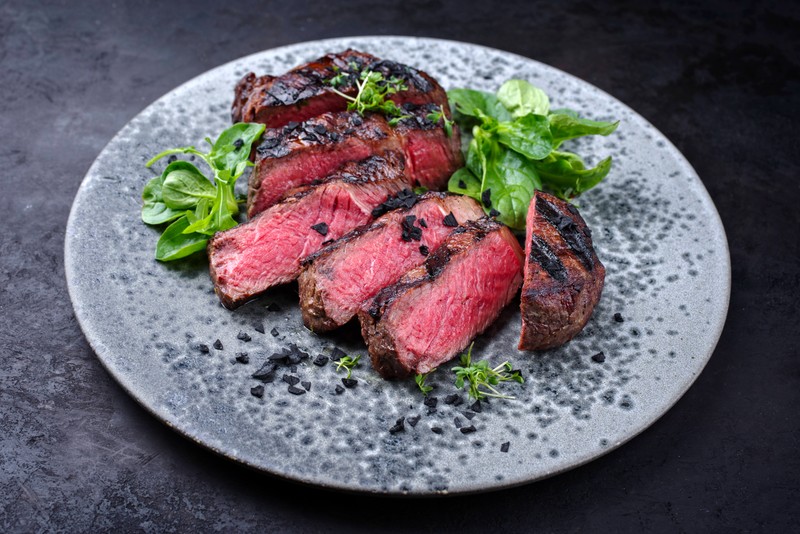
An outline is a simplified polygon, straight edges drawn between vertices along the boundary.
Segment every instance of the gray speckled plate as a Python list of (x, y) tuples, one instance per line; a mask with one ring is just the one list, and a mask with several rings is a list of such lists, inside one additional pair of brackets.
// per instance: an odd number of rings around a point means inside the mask
[[(149, 106), (118, 133), (93, 163), (74, 201), (66, 235), (66, 272), (73, 305), (86, 337), (112, 376), (148, 410), (179, 432), (230, 458), (283, 477), (333, 488), (393, 494), (461, 493), (500, 488), (537, 480), (592, 460), (631, 439), (669, 409), (695, 380), (714, 350), (726, 316), (730, 285), (730, 266), (726, 238), (718, 214), (696, 173), (670, 142), (634, 111), (591, 85), (555, 69), (523, 57), (470, 44), (404, 37), (363, 37), (309, 42), (262, 52), (216, 68), (184, 84)], [(583, 139), (575, 150), (582, 154), (614, 157), (614, 168), (605, 182), (579, 200), (583, 215), (594, 230), (596, 249), (608, 272), (602, 298), (585, 330), (565, 347), (544, 353), (518, 353), (519, 313), (513, 304), (475, 346), (477, 356), (508, 360), (523, 371), (527, 383), (504, 388), (517, 399), (483, 403), (480, 413), (442, 402), (453, 392), (451, 365), (442, 367), (433, 378), (438, 407), (427, 407), (413, 382), (385, 382), (366, 364), (354, 370), (359, 385), (337, 396), (333, 390), (341, 377), (330, 363), (323, 368), (303, 362), (295, 373), (312, 384), (309, 393), (294, 397), (281, 379), (266, 385), (263, 399), (250, 395), (251, 375), (269, 355), (292, 342), (315, 356), (339, 347), (352, 354), (367, 354), (354, 331), (318, 338), (302, 327), (295, 288), (282, 288), (232, 313), (222, 308), (214, 294), (203, 258), (167, 266), (152, 259), (158, 232), (139, 222), (140, 192), (152, 173), (143, 164), (162, 148), (195, 144), (227, 127), (233, 85), (246, 71), (280, 73), (304, 61), (350, 46), (423, 68), (448, 88), (468, 86), (493, 91), (507, 78), (525, 78), (546, 89), (556, 107), (572, 107), (593, 118), (619, 118), (622, 126), (612, 137)], [(390, 435), (388, 430), (405, 415), (405, 431)], [(456, 426), (455, 418), (477, 430), (464, 435)], [(250, 364), (235, 363), (238, 352), (249, 352)], [(606, 355), (603, 364), (590, 359), (601, 350)], [(249, 333), (250, 341), (238, 339), (239, 332)], [(211, 346), (219, 338), (223, 351)], [(279, 312), (266, 309), (276, 302)]]

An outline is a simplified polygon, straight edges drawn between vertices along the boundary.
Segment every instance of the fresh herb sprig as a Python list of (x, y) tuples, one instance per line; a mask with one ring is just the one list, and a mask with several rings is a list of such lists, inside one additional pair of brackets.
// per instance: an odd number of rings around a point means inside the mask
[(346, 369), (347, 373), (346, 379), (351, 378), (352, 370), (357, 366), (361, 356), (359, 355), (354, 358), (349, 356), (344, 356), (336, 362), (336, 371), (340, 371), (342, 368)]
[(448, 92), (449, 99), (454, 108), (454, 118), (465, 131), (472, 131), (473, 136), (466, 155), (466, 166), (452, 175), (448, 185), (449, 191), (469, 196), (483, 203), (485, 211), (496, 210), (500, 221), (517, 230), (524, 230), (527, 210), (535, 190), (546, 189), (565, 199), (571, 199), (599, 184), (611, 169), (611, 158), (607, 157), (592, 168), (587, 168), (582, 158), (576, 154), (559, 149), (561, 144), (568, 140), (588, 135), (608, 135), (615, 131), (619, 122), (594, 121), (579, 117), (576, 112), (568, 109), (551, 110), (548, 96), (540, 89), (523, 80), (509, 80), (502, 85), (496, 94), (468, 89), (454, 89)]
[(448, 138), (452, 137), (452, 129), (454, 121), (448, 118), (445, 113), (443, 108), (440, 104), (438, 111), (432, 112), (427, 115), (426, 118), (433, 123), (437, 124), (442, 121), (443, 128)]
[(252, 163), (248, 160), (252, 144), (260, 137), (266, 127), (262, 124), (238, 123), (221, 133), (215, 142), (205, 138), (211, 149), (205, 153), (192, 146), (169, 149), (158, 154), (145, 164), (149, 167), (162, 158), (174, 154), (189, 154), (199, 157), (212, 171), (212, 179), (207, 178), (197, 167), (188, 161), (176, 160), (168, 164), (161, 175), (150, 180), (145, 186), (143, 192), (142, 221), (150, 225), (161, 225), (170, 223), (161, 235), (156, 246), (155, 256), (158, 261), (170, 261), (179, 259), (205, 249), (209, 238), (216, 232), (228, 229), (239, 223), (232, 217), (240, 211), (234, 189), (236, 181)]
[(513, 399), (514, 397), (502, 394), (494, 387), (502, 382), (515, 381), (521, 384), (525, 382), (519, 371), (513, 370), (512, 366), (506, 361), (495, 367), (491, 367), (487, 359), (472, 363), (472, 355), (473, 343), (469, 348), (466, 354), (462, 354), (460, 360), (462, 365), (452, 368), (456, 376), (455, 386), (459, 389), (463, 389), (468, 383), (468, 393), (470, 397), (478, 400), (488, 397), (507, 399)]
[(382, 73), (367, 69), (360, 72), (355, 78), (355, 83), (357, 90), (356, 96), (352, 96), (340, 91), (336, 87), (342, 84), (346, 78), (341, 74), (333, 77), (329, 82), (334, 92), (349, 101), (347, 111), (356, 111), (362, 116), (367, 112), (375, 112), (382, 113), (390, 119), (389, 124), (393, 126), (409, 116), (393, 101), (387, 97), (408, 89), (401, 79), (394, 76), (387, 79)]
[(415, 377), (415, 381), (422, 394), (427, 397), (428, 393), (434, 389), (433, 386), (426, 385), (426, 380), (430, 374), (436, 371), (436, 368), (427, 373), (417, 374)]

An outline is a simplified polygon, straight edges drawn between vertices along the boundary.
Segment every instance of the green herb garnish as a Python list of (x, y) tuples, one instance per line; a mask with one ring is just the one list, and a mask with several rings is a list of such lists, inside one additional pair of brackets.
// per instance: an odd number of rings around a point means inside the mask
[(417, 385), (425, 397), (429, 392), (433, 390), (433, 386), (425, 385), (426, 380), (430, 374), (436, 371), (436, 369), (432, 369), (434, 370), (427, 372), (429, 373), (417, 374), (415, 377), (415, 381)]
[(358, 91), (355, 96), (347, 95), (336, 88), (348, 78), (342, 74), (333, 77), (329, 82), (335, 93), (348, 100), (348, 111), (356, 111), (362, 116), (367, 112), (379, 112), (390, 118), (389, 124), (393, 126), (403, 119), (411, 117), (407, 114), (393, 101), (388, 98), (389, 96), (408, 89), (401, 79), (394, 76), (386, 79), (382, 73), (370, 70), (364, 70), (357, 75), (355, 82)]
[(508, 361), (492, 368), (487, 360), (482, 360), (472, 364), (472, 354), (473, 342), (465, 355), (460, 356), (461, 365), (452, 368), (456, 375), (455, 386), (459, 389), (463, 389), (465, 384), (469, 383), (468, 392), (469, 396), (478, 400), (489, 397), (508, 399), (513, 399), (513, 397), (501, 394), (494, 386), (507, 381), (515, 381), (521, 384), (524, 380), (519, 371), (514, 370)]
[(437, 124), (442, 121), (445, 132), (448, 138), (452, 137), (452, 127), (455, 121), (448, 119), (441, 105), (440, 104), (439, 110), (428, 114), (426, 118), (435, 124)]
[[(509, 80), (494, 94), (468, 89), (454, 89), (447, 92), (454, 109), (454, 118), (465, 131), (472, 131), (473, 136), (466, 155), (466, 166), (452, 175), (448, 185), (449, 191), (469, 196), (479, 201), (489, 198), (489, 203), (484, 203), (485, 210), (496, 209), (500, 221), (517, 230), (524, 230), (527, 210), (535, 190), (546, 189), (560, 197), (569, 200), (594, 187), (604, 179), (611, 167), (611, 157), (603, 159), (593, 168), (587, 168), (579, 155), (558, 149), (564, 141), (588, 135), (609, 135), (618, 127), (618, 122), (594, 121), (580, 118), (576, 112), (566, 109), (551, 110), (548, 97), (542, 90), (523, 80)], [(483, 193), (488, 190), (489, 194), (484, 198)]]
[(169, 163), (160, 176), (152, 179), (145, 186), (143, 192), (142, 220), (147, 224), (160, 225), (171, 222), (161, 235), (156, 247), (155, 258), (161, 261), (170, 261), (182, 258), (204, 249), (209, 239), (214, 233), (234, 227), (239, 223), (232, 217), (239, 212), (238, 204), (241, 199), (237, 198), (234, 191), (236, 181), (252, 163), (248, 160), (252, 144), (260, 137), (266, 126), (262, 124), (238, 123), (222, 132), (215, 142), (205, 138), (211, 148), (209, 152), (203, 152), (192, 146), (169, 149), (160, 153), (147, 162), (147, 168), (163, 157), (174, 154), (191, 154), (197, 156), (207, 164), (213, 175), (212, 179), (207, 178), (196, 166), (187, 161), (179, 160)]
[(357, 366), (361, 356), (360, 355), (353, 358), (349, 356), (344, 356), (337, 361), (337, 365), (336, 370), (338, 371), (343, 368), (347, 370), (347, 374), (346, 378), (350, 379), (353, 368)]

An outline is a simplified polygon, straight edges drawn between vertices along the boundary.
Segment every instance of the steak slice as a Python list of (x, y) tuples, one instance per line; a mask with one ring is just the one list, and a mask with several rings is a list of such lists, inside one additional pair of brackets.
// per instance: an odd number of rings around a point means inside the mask
[(412, 374), (429, 372), (467, 347), (472, 339), (487, 328), (514, 297), (522, 283), (523, 253), (516, 239), (507, 227), (485, 216), (477, 221), (470, 221), (457, 228), (424, 264), (410, 271), (398, 282), (381, 290), (373, 301), (359, 311), (362, 331), (373, 365), (380, 374), (387, 378), (404, 377)]
[(364, 117), (355, 112), (327, 113), (300, 123), (292, 123), (282, 128), (266, 130), (256, 152), (255, 166), (249, 180), (248, 203), (248, 216), (252, 217), (278, 201), (287, 190), (325, 178), (347, 161), (358, 161), (373, 155), (379, 155), (388, 150), (403, 152), (407, 163), (406, 174), (413, 182), (435, 190), (443, 187), (453, 172), (463, 165), (459, 133), (454, 126), (452, 136), (448, 137), (442, 127), (427, 118), (434, 108), (432, 105), (417, 106), (408, 105), (410, 117), (403, 120), (395, 127), (390, 126), (384, 116), (370, 113)]
[(237, 84), (231, 113), (233, 122), (254, 122), (263, 123), (272, 128), (282, 127), (290, 122), (302, 122), (312, 117), (328, 112), (344, 111), (349, 102), (334, 92), (330, 80), (339, 75), (337, 90), (348, 95), (354, 95), (358, 92), (355, 84), (359, 72), (366, 69), (380, 72), (387, 79), (394, 77), (402, 81), (407, 88), (389, 97), (399, 104), (408, 103), (421, 104), (431, 102), (441, 106), (446, 110), (448, 106), (446, 94), (442, 87), (428, 74), (408, 66), (388, 60), (382, 60), (366, 53), (349, 49), (342, 52), (329, 54), (294, 69), (280, 76), (257, 76), (251, 72), (244, 76)]
[(549, 194), (537, 191), (532, 199), (527, 218), (526, 258), (521, 303), (522, 327), (519, 350), (542, 350), (557, 347), (567, 342), (583, 329), (601, 295), (604, 283), (605, 269), (595, 253), (592, 243), (590, 230), (575, 207)]
[(317, 185), (303, 188), (246, 223), (215, 235), (209, 242), (208, 251), (211, 277), (218, 295), (224, 305), (231, 310), (272, 287), (294, 280), (300, 273), (302, 259), (320, 249), (324, 242), (334, 240), (356, 227), (371, 222), (373, 209), (389, 197), (408, 186), (404, 179), (402, 161), (393, 153), (383, 158), (373, 157), (361, 162), (348, 164), (339, 172)]
[(441, 245), (454, 228), (445, 222), (445, 217), (451, 214), (460, 222), (478, 219), (484, 215), (482, 208), (472, 198), (436, 192), (428, 192), (417, 198), (407, 189), (406, 195), (399, 199), (404, 206), (384, 214), (373, 223), (356, 229), (306, 259), (305, 267), (298, 280), (301, 307), (304, 324), (314, 332), (324, 332), (342, 326), (356, 315), (361, 305), (373, 297), (383, 288), (398, 281), (409, 270), (422, 264), (428, 255)]

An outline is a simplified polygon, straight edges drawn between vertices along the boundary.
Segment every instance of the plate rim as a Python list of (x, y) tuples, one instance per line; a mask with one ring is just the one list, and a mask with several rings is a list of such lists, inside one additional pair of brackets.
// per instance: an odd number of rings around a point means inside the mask
[[(580, 467), (606, 455), (624, 445), (658, 422), (666, 413), (670, 411), (694, 384), (714, 354), (727, 321), (732, 287), (730, 250), (726, 231), (718, 211), (701, 178), (689, 161), (671, 140), (635, 109), (592, 83), (561, 69), (517, 53), (471, 42), (422, 36), (393, 35), (349, 35), (302, 41), (263, 50), (235, 58), (206, 70), (171, 89), (136, 112), (111, 138), (103, 147), (87, 170), (73, 198), (65, 228), (64, 245), (64, 267), (68, 293), (75, 317), (86, 340), (103, 367), (124, 391), (151, 415), (180, 435), (224, 458), (252, 470), (289, 482), (345, 493), (402, 497), (432, 497), (444, 495), (470, 495), (513, 488), (537, 482)], [(142, 399), (122, 373), (115, 371), (107, 362), (95, 340), (91, 338), (80, 312), (81, 305), (77, 300), (74, 279), (77, 275), (72, 261), (70, 238), (73, 234), (79, 197), (83, 194), (101, 158), (139, 115), (174, 92), (217, 70), (221, 70), (233, 64), (251, 60), (268, 52), (278, 54), (299, 47), (314, 44), (336, 43), (345, 40), (373, 40), (394, 39), (417, 41), (428, 41), (452, 45), (473, 47), (490, 53), (506, 55), (522, 61), (535, 63), (541, 68), (554, 71), (572, 80), (590, 87), (593, 91), (633, 112), (634, 118), (650, 128), (653, 135), (660, 138), (676, 161), (693, 177), (699, 198), (714, 217), (714, 226), (720, 230), (720, 254), (725, 264), (724, 306), (712, 334), (713, 339), (694, 374), (673, 396), (664, 403), (661, 411), (621, 439), (568, 465), (548, 471), (538, 476), (508, 480), (479, 487), (449, 490), (424, 490), (402, 491), (328, 483), (303, 475), (290, 476), (262, 465), (256, 464), (204, 441), (173, 422), (166, 411), (161, 413)]]

